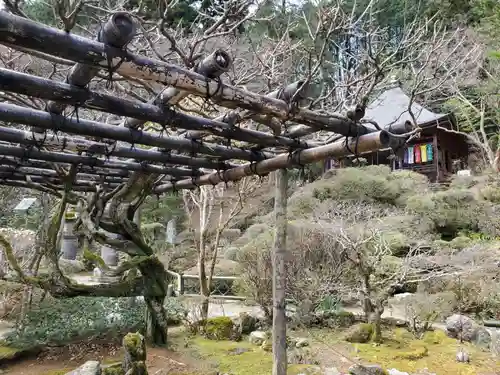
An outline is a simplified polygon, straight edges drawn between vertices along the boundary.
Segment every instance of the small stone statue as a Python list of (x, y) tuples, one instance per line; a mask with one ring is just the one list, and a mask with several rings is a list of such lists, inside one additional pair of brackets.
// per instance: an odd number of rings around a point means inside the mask
[(100, 279), (102, 275), (102, 271), (99, 269), (101, 268), (95, 267), (93, 271), (93, 277), (96, 279)]
[(457, 352), (456, 357), (456, 361), (460, 363), (468, 363), (470, 362), (470, 358), (468, 353), (462, 348), (460, 348)]

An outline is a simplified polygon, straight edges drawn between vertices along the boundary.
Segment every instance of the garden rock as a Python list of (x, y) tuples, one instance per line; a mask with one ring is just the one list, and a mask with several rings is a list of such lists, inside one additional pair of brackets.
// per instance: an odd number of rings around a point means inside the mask
[(345, 340), (352, 343), (365, 343), (369, 342), (373, 334), (373, 325), (366, 323), (361, 323), (351, 327), (345, 335)]
[(62, 259), (59, 259), (59, 266), (63, 272), (64, 274), (68, 275), (78, 273), (85, 271), (85, 267), (84, 263), (78, 260), (74, 260), (64, 259), (60, 258)]
[(252, 331), (249, 336), (249, 340), (252, 344), (261, 346), (263, 343), (267, 338), (267, 333), (264, 331)]
[(388, 370), (387, 371), (388, 375), (409, 375), (409, 373), (400, 371), (396, 369), (390, 369)]
[(96, 361), (89, 361), (84, 364), (76, 369), (66, 374), (67, 375), (101, 375), (101, 371), (100, 362)]
[(241, 335), (245, 335), (249, 334), (256, 329), (258, 321), (259, 320), (255, 317), (245, 312), (241, 312), (239, 316), (233, 319), (234, 325), (238, 330)]
[(271, 340), (266, 340), (262, 343), (261, 347), (263, 350), (267, 352), (271, 352), (272, 350), (272, 344)]
[(309, 346), (309, 342), (307, 338), (297, 338), (296, 341), (295, 346), (296, 348), (300, 348), (304, 347)]
[(478, 346), (486, 348), (489, 348), (491, 344), (492, 340), (492, 338), (490, 332), (483, 327), (479, 327), (476, 333), (473, 343)]
[(386, 373), (382, 367), (378, 365), (361, 365), (357, 364), (352, 366), (348, 369), (350, 375), (385, 375)]
[(468, 363), (470, 362), (470, 358), (468, 353), (465, 351), (461, 349), (457, 352), (456, 357), (456, 361), (460, 363)]
[(472, 342), (479, 345), (484, 346), (488, 346), (491, 341), (491, 337), (488, 331), (479, 325), (472, 319), (463, 315), (455, 314), (446, 319), (446, 332), (448, 336), (453, 338), (460, 339), (468, 342)]

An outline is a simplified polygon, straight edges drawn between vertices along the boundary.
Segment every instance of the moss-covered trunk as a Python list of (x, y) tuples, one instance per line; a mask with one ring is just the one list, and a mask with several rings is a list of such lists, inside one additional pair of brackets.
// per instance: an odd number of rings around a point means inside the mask
[(382, 315), (385, 309), (384, 309), (383, 304), (384, 300), (380, 300), (380, 299), (375, 301), (373, 305), (373, 310), (370, 316), (369, 322), (373, 325), (373, 334), (372, 341), (379, 343), (383, 341), (382, 332)]
[(146, 341), (152, 345), (162, 346), (167, 344), (168, 320), (168, 316), (164, 304), (167, 293), (168, 275), (162, 263), (155, 257), (139, 266), (141, 274), (147, 278), (147, 286), (145, 296), (145, 301), (147, 309), (146, 314)]
[(168, 332), (168, 323), (167, 312), (164, 306), (165, 296), (160, 297), (145, 297), (145, 301), (147, 309), (146, 312), (146, 339), (151, 345), (158, 346), (163, 346), (167, 344)]

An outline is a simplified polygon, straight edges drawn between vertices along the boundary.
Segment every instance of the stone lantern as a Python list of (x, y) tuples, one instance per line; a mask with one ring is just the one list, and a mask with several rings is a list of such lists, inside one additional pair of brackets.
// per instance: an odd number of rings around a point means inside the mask
[(78, 238), (74, 233), (74, 225), (77, 219), (76, 212), (68, 210), (65, 214), (64, 219), (63, 231), (61, 240), (61, 244), (62, 258), (69, 260), (75, 260), (79, 249)]

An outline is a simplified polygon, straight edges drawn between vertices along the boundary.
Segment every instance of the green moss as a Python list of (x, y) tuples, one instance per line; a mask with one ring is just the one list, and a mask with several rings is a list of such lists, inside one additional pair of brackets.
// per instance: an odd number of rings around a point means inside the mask
[(65, 213), (65, 220), (71, 221), (69, 220), (75, 220), (77, 218), (76, 213), (72, 211), (69, 211)]
[[(219, 341), (214, 341), (198, 337), (191, 341), (196, 350), (202, 358), (215, 362), (220, 373), (228, 373), (242, 375), (271, 375), (272, 371), (272, 358), (271, 354), (247, 342)], [(305, 372), (313, 366), (307, 365), (289, 365), (287, 374), (294, 375)], [(246, 350), (237, 355), (233, 355), (234, 351), (240, 349)]]
[(40, 375), (64, 375), (73, 370), (75, 369), (73, 368), (63, 368), (65, 369), (52, 370), (48, 372), (46, 372)]
[(207, 319), (205, 326), (204, 332), (206, 337), (212, 340), (221, 340), (228, 339), (231, 337), (233, 329), (233, 321), (228, 317), (220, 316), (222, 317), (216, 317)]
[(417, 347), (413, 349), (408, 351), (395, 354), (394, 358), (397, 359), (404, 359), (412, 361), (416, 361), (417, 360), (425, 357), (428, 353), (428, 351), (427, 347), (423, 346), (421, 347)]
[(122, 368), (120, 367), (106, 367), (108, 368), (104, 368), (102, 372), (102, 375), (124, 375), (124, 372)]
[[(390, 337), (379, 346), (375, 346), (371, 344), (356, 344), (359, 357), (366, 361), (379, 364), (385, 368), (396, 368), (401, 371), (412, 373), (424, 368), (428, 368), (430, 372), (436, 373), (440, 375), (475, 375), (485, 373), (494, 373), (500, 365), (500, 361), (492, 360), (489, 354), (470, 344), (462, 344), (471, 355), (473, 361), (469, 364), (460, 364), (455, 361), (456, 352), (460, 345), (458, 341), (447, 337), (443, 332), (428, 332), (422, 340), (416, 340), (403, 329), (397, 329), (387, 333)], [(427, 351), (426, 355), (421, 356)]]
[(145, 349), (143, 336), (138, 332), (136, 333), (129, 333), (124, 337), (123, 341), (123, 345), (126, 352), (130, 354), (133, 360), (142, 360), (145, 356), (144, 349)]
[(83, 252), (83, 256), (84, 260), (98, 266), (103, 269), (107, 268), (107, 267), (103, 259), (98, 255), (85, 248)]
[(445, 332), (440, 330), (435, 330), (437, 331), (426, 332), (422, 340), (427, 344), (440, 344), (447, 340), (449, 338), (448, 337)]
[(19, 349), (7, 346), (0, 346), (0, 361), (3, 360), (8, 360), (13, 359), (22, 354), (23, 351)]

